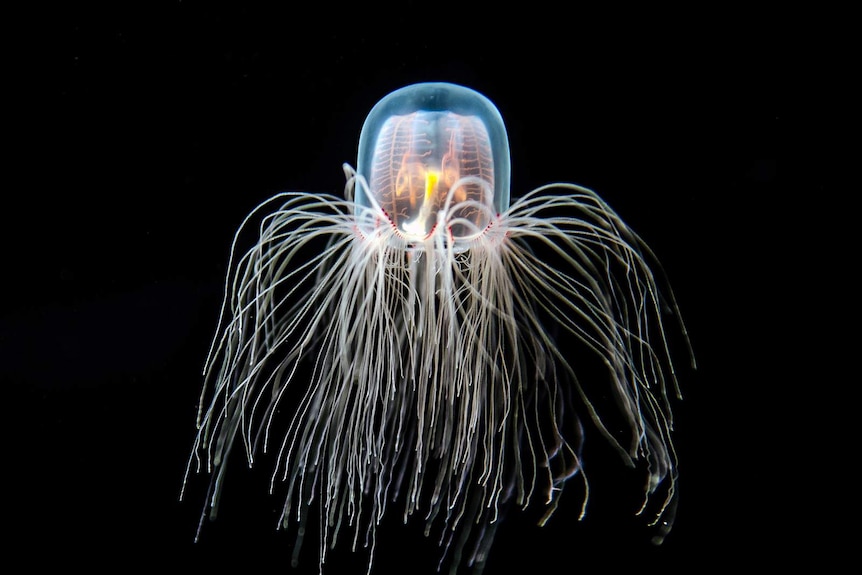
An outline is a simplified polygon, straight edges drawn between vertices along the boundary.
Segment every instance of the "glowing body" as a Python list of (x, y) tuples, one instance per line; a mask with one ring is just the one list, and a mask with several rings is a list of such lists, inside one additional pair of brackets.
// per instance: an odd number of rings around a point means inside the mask
[[(670, 529), (676, 472), (666, 387), (676, 388), (661, 316), (663, 302), (649, 249), (595, 193), (572, 184), (557, 184), (529, 192), (509, 207), (509, 158), (505, 128), (495, 106), (474, 91), (448, 84), (419, 84), (391, 93), (372, 110), (361, 132), (358, 171), (346, 166), (346, 197), (285, 193), (263, 204), (244, 221), (263, 213), (257, 244), (232, 262), (221, 322), (206, 368), (192, 466), (202, 459), (213, 478), (209, 506), (214, 516), (228, 452), (241, 441), (250, 463), (259, 449), (278, 452), (273, 481), (287, 484), (282, 524), (305, 526), (311, 506), (319, 505), (321, 567), (340, 530), (350, 530), (353, 546), (369, 546), (372, 563), (377, 524), (396, 503), (405, 520), (419, 510), (431, 529), (438, 525), (454, 571), (462, 560), (481, 567), (493, 539), (499, 512), (505, 506), (545, 505), (549, 517), (565, 484), (574, 477), (588, 490), (579, 454), (586, 427), (605, 437), (631, 465), (646, 460), (645, 504), (664, 485), (654, 516), (665, 523), (659, 538)], [(608, 387), (626, 432), (609, 432), (557, 336), (580, 343), (608, 370)], [(288, 405), (283, 397), (298, 388), (297, 399)], [(276, 406), (289, 415), (277, 417)]]

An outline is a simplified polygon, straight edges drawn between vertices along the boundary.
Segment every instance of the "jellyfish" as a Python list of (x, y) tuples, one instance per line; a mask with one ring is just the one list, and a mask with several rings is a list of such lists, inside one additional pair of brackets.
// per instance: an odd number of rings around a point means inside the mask
[[(580, 518), (585, 514), (590, 491), (581, 449), (587, 436), (601, 437), (627, 464), (644, 472), (642, 508), (661, 540), (671, 528), (676, 503), (677, 461), (672, 439), (671, 398), (681, 397), (666, 323), (672, 315), (675, 330), (690, 349), (675, 299), (655, 254), (594, 191), (571, 183), (548, 184), (510, 201), (510, 159), (507, 133), (500, 113), (490, 100), (472, 89), (448, 83), (419, 83), (395, 91), (374, 105), (361, 129), (356, 170), (346, 163), (344, 198), (325, 193), (285, 192), (263, 202), (244, 219), (233, 241), (218, 327), (205, 364), (195, 437), (182, 488), (194, 472), (210, 474), (210, 486), (201, 520), (215, 519), (230, 453), (239, 446), (250, 465), (267, 453), (272, 461), (270, 488), (284, 493), (278, 528), (295, 529), (294, 564), (310, 521), (317, 529), (321, 573), (328, 555), (341, 539), (354, 550), (365, 547), (371, 572), (381, 522), (390, 515), (424, 522), (425, 534), (435, 533), (451, 573), (464, 564), (479, 572), (485, 563), (499, 523), (510, 509), (536, 509), (541, 525), (556, 511), (565, 486), (578, 485)], [(240, 238), (253, 232), (253, 245), (243, 251)], [(583, 371), (587, 360), (600, 369)]]

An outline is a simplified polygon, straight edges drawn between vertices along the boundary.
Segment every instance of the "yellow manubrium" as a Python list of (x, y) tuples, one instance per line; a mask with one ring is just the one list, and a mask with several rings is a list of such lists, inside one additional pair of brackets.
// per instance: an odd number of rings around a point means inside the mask
[(424, 201), (427, 203), (436, 189), (439, 181), (440, 176), (439, 172), (431, 170), (426, 171), (425, 190), (425, 197)]
[(440, 172), (427, 169), (425, 179), (425, 191), (423, 203), (417, 216), (414, 220), (402, 224), (402, 229), (407, 235), (413, 239), (424, 237), (427, 232), (426, 227), (426, 223), (431, 214), (431, 210), (434, 204), (432, 200), (432, 196), (437, 188), (440, 177)]

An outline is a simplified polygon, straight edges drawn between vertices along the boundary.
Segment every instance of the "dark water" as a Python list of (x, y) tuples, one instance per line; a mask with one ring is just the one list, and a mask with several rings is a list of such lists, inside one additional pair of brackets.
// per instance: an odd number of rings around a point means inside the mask
[[(394, 11), (397, 34), (380, 27), (364, 8), (312, 7), (308, 13), (255, 9), (238, 4), (213, 9), (179, 2), (166, 6), (97, 10), (74, 3), (41, 18), (27, 50), (21, 107), (9, 112), (27, 123), (18, 142), (25, 182), (9, 192), (21, 206), (4, 213), (3, 301), (0, 317), (0, 375), (6, 424), (2, 473), (8, 482), (4, 518), (12, 533), (5, 546), (34, 565), (106, 568), (245, 565), (244, 570), (288, 569), (294, 535), (274, 530), (282, 497), (267, 494), (270, 465), (248, 470), (236, 459), (217, 523), (206, 524), (200, 543), (192, 543), (207, 482), (194, 480), (183, 503), (177, 501), (191, 441), (202, 366), (216, 322), (232, 231), (253, 206), (280, 189), (342, 193), (342, 162), (355, 162), (358, 134), (366, 112), (385, 93), (414, 81), (441, 80), (467, 84), (494, 100), (507, 123), (512, 149), (512, 196), (552, 181), (572, 181), (596, 189), (659, 254), (679, 298), (701, 369), (694, 373), (679, 355), (684, 400), (676, 403), (680, 501), (675, 529), (662, 547), (653, 547), (643, 518), (634, 517), (640, 484), (596, 438), (587, 448), (592, 494), (586, 519), (577, 522), (581, 492), (572, 484), (555, 519), (541, 530), (529, 515), (512, 510), (499, 533), (485, 572), (690, 572), (774, 557), (763, 534), (786, 526), (772, 473), (777, 461), (789, 462), (769, 415), (776, 387), (768, 341), (776, 319), (767, 282), (777, 268), (763, 222), (776, 192), (778, 114), (771, 49), (760, 44), (769, 28), (732, 18), (721, 35), (674, 27), (655, 15), (656, 25), (621, 25), (614, 19), (574, 18), (530, 8), (503, 26), (491, 25), (480, 9), (431, 11), (413, 2)], [(403, 527), (397, 512), (379, 529), (377, 573), (433, 573), (438, 555), (435, 540), (423, 538), (420, 520)], [(364, 555), (342, 545), (331, 557), (328, 573), (364, 573)], [(308, 533), (298, 573), (317, 572), (316, 533)], [(736, 53), (721, 49), (728, 37), (748, 49)]]

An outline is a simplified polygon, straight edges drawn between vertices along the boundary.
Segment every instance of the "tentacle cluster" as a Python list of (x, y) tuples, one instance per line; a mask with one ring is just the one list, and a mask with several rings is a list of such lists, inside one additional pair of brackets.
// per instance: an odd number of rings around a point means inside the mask
[[(664, 483), (656, 520), (669, 508), (677, 478), (668, 392), (678, 393), (661, 314), (663, 302), (653, 256), (645, 245), (594, 192), (566, 183), (538, 189), (517, 201), (504, 213), (464, 221), (452, 210), (441, 210), (433, 230), (422, 240), (404, 238), (379, 207), (361, 208), (351, 201), (354, 186), (366, 184), (348, 168), (347, 199), (303, 193), (282, 193), (258, 207), (244, 222), (236, 238), (259, 220), (255, 246), (240, 255), (234, 242), (219, 328), (207, 361), (195, 442), (188, 472), (205, 470), (213, 476), (206, 513), (214, 517), (229, 453), (240, 444), (250, 464), (261, 451), (277, 454), (271, 485), (287, 490), (281, 520), (285, 528), (296, 522), (301, 534), (313, 508), (319, 512), (321, 571), (329, 548), (342, 536), (369, 549), (369, 570), (376, 544), (376, 527), (394, 504), (405, 520), (420, 513), (430, 530), (437, 529), (453, 571), (463, 562), (480, 567), (489, 549), (500, 514), (509, 506), (544, 505), (549, 517), (565, 484), (574, 477), (583, 485), (585, 507), (589, 488), (580, 462), (584, 428), (573, 403), (628, 461), (645, 460), (648, 468), (644, 502)], [(613, 395), (628, 432), (622, 437), (607, 430), (568, 352), (575, 345), (591, 350), (607, 369)], [(491, 221), (454, 242), (448, 230), (469, 228), (471, 221)]]

